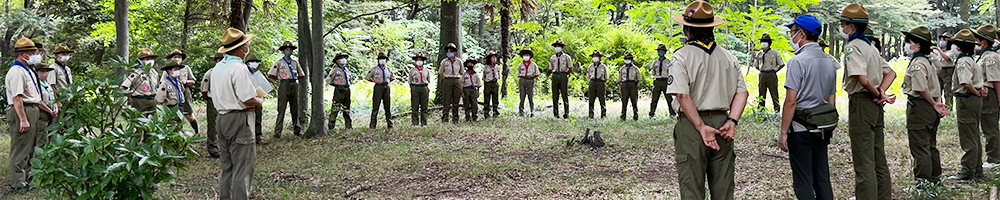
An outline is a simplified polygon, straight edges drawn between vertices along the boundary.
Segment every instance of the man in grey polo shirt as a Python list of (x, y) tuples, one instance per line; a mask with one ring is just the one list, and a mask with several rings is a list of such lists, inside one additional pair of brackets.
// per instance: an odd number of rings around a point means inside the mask
[(812, 133), (802, 125), (792, 120), (795, 111), (812, 108), (829, 103), (835, 105), (837, 66), (816, 42), (823, 26), (813, 15), (800, 15), (792, 23), (788, 24), (791, 46), (797, 55), (787, 62), (786, 80), (784, 85), (786, 93), (780, 131), (779, 146), (783, 151), (789, 152), (789, 159), (793, 174), (793, 189), (798, 199), (832, 199), (832, 190), (829, 178), (828, 154), (827, 149), (832, 132), (825, 131), (819, 135)]

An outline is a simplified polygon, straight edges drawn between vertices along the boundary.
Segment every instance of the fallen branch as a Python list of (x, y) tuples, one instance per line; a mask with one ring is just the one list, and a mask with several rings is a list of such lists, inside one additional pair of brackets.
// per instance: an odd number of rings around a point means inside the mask
[(761, 153), (762, 155), (771, 157), (784, 159), (788, 159), (788, 157), (778, 155), (774, 155), (766, 153)]
[(346, 23), (357, 19), (363, 17), (378, 14), (384, 12), (391, 11), (409, 6), (409, 4), (402, 4), (395, 7), (389, 8), (368, 13), (361, 14), (340, 22), (336, 24), (323, 35), (323, 38), (330, 34), (340, 26)]
[(371, 186), (365, 185), (358, 185), (346, 191), (344, 195), (342, 196), (345, 198), (347, 198), (362, 191), (368, 190), (372, 187)]

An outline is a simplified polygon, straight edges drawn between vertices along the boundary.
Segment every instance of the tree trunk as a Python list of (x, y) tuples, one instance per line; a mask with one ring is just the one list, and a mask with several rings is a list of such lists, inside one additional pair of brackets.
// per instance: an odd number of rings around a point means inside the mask
[(485, 24), (486, 24), (485, 5), (486, 4), (481, 4), (478, 8), (480, 9), (479, 20), (477, 25), (477, 29), (476, 33), (478, 37), (479, 36), (483, 35), (484, 29)]
[(501, 4), (501, 7), (499, 12), (500, 16), (501, 26), (501, 37), (500, 46), (501, 46), (499, 54), (500, 56), (500, 62), (503, 69), (502, 74), (501, 91), (500, 91), (502, 98), (506, 98), (508, 89), (507, 88), (508, 77), (510, 70), (508, 66), (508, 61), (509, 55), (511, 51), (510, 46), (511, 35), (510, 31), (512, 23), (512, 18), (510, 12), (512, 8), (511, 0), (500, 0)]
[(187, 51), (187, 47), (189, 35), (189, 22), (190, 12), (191, 0), (185, 0), (185, 7), (184, 14), (182, 17), (183, 28), (182, 32), (181, 43), (180, 45), (182, 50), (186, 52)]
[(969, 28), (970, 24), (969, 23), (969, 15), (970, 9), (969, 0), (959, 0), (961, 9), (960, 14), (959, 12), (962, 22), (961, 26), (959, 27), (965, 28)]
[(231, 7), (229, 18), (230, 27), (246, 32), (247, 30), (247, 24), (245, 18), (244, 10), (243, 8), (245, 4), (245, 0), (231, 0), (230, 9)]
[[(323, 38), (323, 0), (311, 0), (312, 12), (311, 43), (309, 51), (310, 51), (308, 59), (311, 59), (310, 71), (309, 75), (311, 80), (312, 97), (311, 112), (309, 127), (306, 131), (306, 136), (309, 137), (324, 135), (330, 131), (327, 122), (327, 117), (324, 108), (323, 93), (323, 69), (325, 57)], [(305, 17), (305, 14), (300, 12), (305, 11), (305, 0), (297, 0), (299, 3), (300, 18)], [(304, 24), (304, 19), (300, 19), (300, 25)], [(300, 45), (302, 40), (307, 38), (300, 38)], [(301, 31), (306, 29), (300, 28)]]
[(1000, 0), (994, 0), (995, 22), (998, 23), (994, 25), (996, 26), (1000, 26)]
[[(128, 63), (129, 53), (129, 23), (128, 16), (129, 0), (115, 0), (114, 5), (114, 17), (116, 25), (116, 53), (119, 58), (124, 60)], [(120, 69), (116, 69), (116, 74), (119, 74)]]
[[(462, 40), (461, 11), (458, 1), (450, 0), (441, 0), (440, 15), (441, 16), (440, 23), (440, 51), (437, 62), (446, 58), (446, 51), (443, 49), (450, 43), (455, 44), (457, 48), (456, 57), (461, 58), (463, 49)], [(433, 101), (437, 104), (443, 103), (443, 99), (441, 93), (442, 90), (435, 90), (435, 97)], [(440, 87), (442, 79), (438, 79), (438, 84)]]
[[(311, 52), (312, 46), (310, 41), (311, 37), (309, 25), (308, 4), (303, 0), (297, 0), (297, 4), (301, 4), (298, 12), (299, 14), (299, 20), (298, 24), (299, 28), (298, 46), (306, 51), (299, 50), (299, 61), (304, 74), (305, 78), (298, 80), (298, 84), (297, 91), (300, 109), (292, 112), (298, 112), (299, 120), (299, 124), (306, 124), (311, 117), (306, 115), (310, 109), (309, 102), (310, 96), (308, 92), (310, 87), (311, 75), (313, 71), (311, 68), (312, 59)], [(322, 76), (322, 66), (319, 71)], [(322, 91), (320, 94), (322, 98)]]

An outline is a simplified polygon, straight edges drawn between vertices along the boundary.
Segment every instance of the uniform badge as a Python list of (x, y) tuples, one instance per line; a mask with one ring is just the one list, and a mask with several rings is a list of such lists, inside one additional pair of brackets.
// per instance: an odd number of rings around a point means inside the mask
[(903, 82), (901, 85), (901, 87), (902, 89), (906, 89), (908, 84), (907, 82)]
[(141, 89), (143, 92), (144, 90), (144, 92), (149, 90), (149, 86), (147, 85), (143, 85)]
[(670, 74), (667, 78), (667, 83), (668, 85), (672, 85), (673, 80), (673, 76), (671, 75)]
[(282, 72), (281, 75), (281, 77), (288, 77), (288, 76), (287, 72)]

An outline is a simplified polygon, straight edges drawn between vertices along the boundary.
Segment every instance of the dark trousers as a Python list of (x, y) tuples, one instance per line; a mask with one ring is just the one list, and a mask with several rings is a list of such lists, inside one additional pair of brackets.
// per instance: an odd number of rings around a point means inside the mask
[(944, 89), (941, 97), (945, 101), (949, 108), (953, 106), (953, 94), (951, 90), (952, 88), (952, 83), (954, 71), (955, 67), (943, 67), (938, 73), (939, 82), (940, 86)]
[(344, 118), (344, 123), (348, 130), (352, 128), (352, 122), (350, 114), (350, 110), (351, 100), (350, 94), (351, 92), (349, 86), (336, 86), (335, 89), (334, 94), (331, 105), (331, 116), (329, 122), (330, 129), (335, 129), (336, 120), (341, 113)]
[(633, 113), (633, 118), (638, 121), (638, 110), (637, 103), (638, 93), (637, 82), (626, 82), (621, 84), (621, 91), (622, 107), (620, 119), (625, 120), (627, 117), (628, 105), (631, 101)]
[(833, 199), (833, 194), (830, 180), (828, 158), (828, 146), (832, 132), (824, 133), (825, 137), (821, 138), (817, 134), (805, 131), (789, 133), (787, 141), (789, 152), (789, 159), (793, 176), (793, 187), (796, 197), (800, 200), (810, 200), (815, 199), (828, 200)]
[[(675, 124), (674, 131), (675, 149), (676, 155), (675, 160), (681, 199), (706, 199), (706, 190), (705, 186), (707, 181), (710, 198), (714, 200), (734, 200), (735, 178), (735, 166), (734, 141), (727, 140), (719, 135), (715, 136), (720, 150), (715, 150), (705, 146), (702, 137), (690, 119), (682, 113), (680, 120)], [(726, 112), (699, 111), (700, 116), (706, 125), (716, 128), (722, 127), (728, 117)]]
[(464, 103), (463, 101), (466, 119), (468, 121), (478, 121), (478, 88), (474, 87), (464, 87), (463, 90), (463, 97)]
[(206, 147), (209, 153), (219, 153), (217, 143), (216, 121), (218, 113), (211, 98), (205, 98), (206, 102), (206, 110), (207, 132), (207, 143)]
[(657, 78), (653, 83), (654, 87), (653, 90), (649, 116), (651, 117), (655, 116), (656, 111), (660, 97), (662, 94), (667, 103), (667, 108), (670, 115), (672, 116), (676, 115), (676, 113), (672, 106), (673, 99), (672, 96), (666, 93), (667, 84), (667, 80), (664, 78)]
[(427, 125), (429, 90), (426, 85), (422, 86), (412, 86), (410, 91), (411, 95), (411, 123), (413, 126), (422, 125)]
[(521, 77), (518, 84), (520, 100), (519, 103), (519, 114), (524, 116), (524, 105), (526, 97), (529, 104), (529, 114), (533, 117), (534, 107), (534, 92), (533, 94), (534, 88), (534, 78), (527, 78)]
[[(780, 112), (780, 109), (778, 93), (778, 78), (776, 72), (761, 72), (759, 76), (759, 96), (762, 101), (766, 98), (766, 93), (770, 92), (772, 102), (774, 106), (774, 110)], [(758, 103), (761, 107), (765, 107), (765, 103), (763, 102)]]
[(882, 106), (872, 102), (873, 96), (867, 93), (850, 94), (849, 103), (849, 109), (848, 132), (851, 142), (852, 158), (854, 162), (854, 168), (856, 176), (855, 181), (856, 196), (858, 200), (875, 199), (891, 199), (891, 177), (886, 159), (884, 141), (884, 114)]
[(385, 119), (387, 124), (387, 128), (391, 128), (393, 127), (391, 119), (391, 98), (390, 89), (388, 85), (375, 85), (373, 89), (373, 97), (372, 104), (373, 102), (372, 110), (369, 127), (373, 129), (377, 126), (377, 120), (380, 104), (384, 109), (385, 115)]
[(983, 99), (981, 122), (981, 127), (983, 136), (986, 142), (981, 143), (985, 146), (986, 152), (987, 162), (992, 163), (1000, 163), (1000, 104), (998, 104), (998, 98), (996, 94), (996, 90), (990, 87), (987, 97)]
[(936, 111), (930, 103), (922, 99), (913, 99), (908, 101), (906, 113), (907, 115), (907, 130), (910, 153), (913, 158), (913, 175), (915, 179), (921, 179), (933, 182), (939, 182), (942, 171), (939, 151), (936, 147), (937, 142), (936, 138), (940, 121)]
[(562, 97), (562, 101), (564, 109), (564, 113), (563, 117), (568, 118), (569, 109), (568, 100), (568, 75), (564, 73), (554, 73), (551, 78), (553, 109), (553, 113), (555, 118), (559, 118), (559, 97)]
[(222, 114), (217, 117), (217, 130), (219, 139), (221, 172), (219, 179), (219, 198), (224, 200), (231, 199), (248, 199), (250, 196), (251, 185), (254, 173), (255, 161), (255, 137), (248, 121), (254, 114), (250, 112), (231, 112), (226, 114)]
[(263, 141), (262, 136), (262, 120), (263, 112), (262, 107), (256, 107), (258, 108), (254, 108), (255, 118), (254, 128), (255, 134), (255, 140), (258, 144), (259, 143)]
[(486, 82), (484, 85), (484, 89), (483, 91), (485, 104), (483, 110), (484, 117), (498, 116), (500, 115), (499, 108), (499, 87), (496, 81), (492, 82)]
[(278, 113), (275, 122), (274, 132), (275, 138), (279, 138), (283, 128), (283, 123), (286, 109), (286, 105), (290, 104), (290, 111), (295, 135), (301, 135), (301, 128), (299, 124), (300, 120), (298, 116), (300, 112), (298, 103), (301, 101), (297, 96), (297, 82), (288, 82), (282, 81), (278, 89), (278, 108), (277, 106)]
[(459, 101), (461, 97), (461, 83), (459, 78), (445, 78), (439, 82), (442, 84), (437, 89), (442, 90), (441, 94), (444, 95), (443, 100), (444, 106), (443, 104), (442, 117), (442, 122), (449, 122), (449, 115), (451, 115), (452, 122), (459, 122)]
[(604, 118), (606, 114), (606, 107), (605, 103), (606, 99), (606, 82), (602, 81), (598, 81), (590, 80), (588, 88), (588, 105), (589, 109), (588, 110), (589, 118), (594, 118), (594, 103), (597, 99), (600, 105), (601, 118)]
[(961, 168), (960, 173), (969, 176), (977, 176), (983, 174), (982, 161), (983, 150), (981, 140), (980, 119), (982, 116), (983, 101), (979, 97), (973, 96), (961, 97), (955, 96), (956, 101), (958, 125), (960, 147), (965, 152), (961, 158)]

